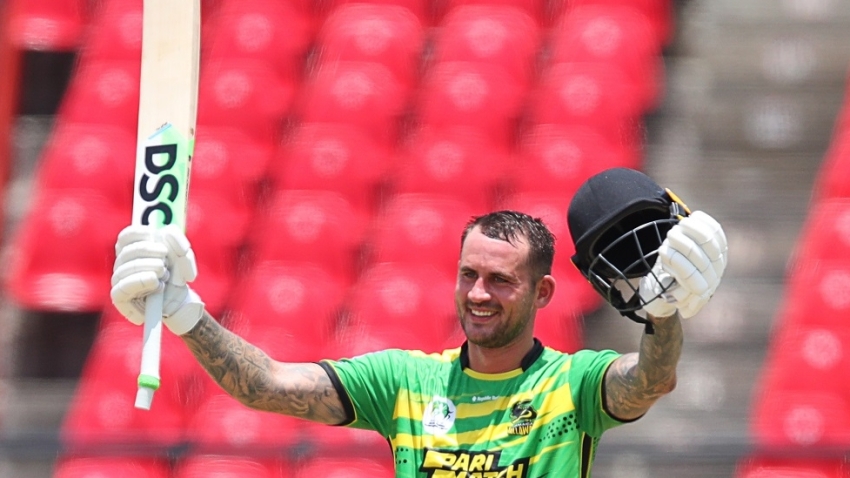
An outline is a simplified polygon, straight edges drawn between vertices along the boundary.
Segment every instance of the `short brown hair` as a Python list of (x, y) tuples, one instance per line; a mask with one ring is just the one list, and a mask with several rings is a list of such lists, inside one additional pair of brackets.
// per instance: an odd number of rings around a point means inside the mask
[(554, 247), (555, 237), (544, 224), (542, 220), (521, 212), (509, 210), (501, 210), (471, 218), (466, 225), (461, 236), (461, 249), (469, 232), (477, 226), (481, 228), (481, 232), (487, 237), (501, 240), (514, 244), (517, 239), (524, 237), (529, 245), (528, 263), (535, 280), (551, 273), (554, 256)]

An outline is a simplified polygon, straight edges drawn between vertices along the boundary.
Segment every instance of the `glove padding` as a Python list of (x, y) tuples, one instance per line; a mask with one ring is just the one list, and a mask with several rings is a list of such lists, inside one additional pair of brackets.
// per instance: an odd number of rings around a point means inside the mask
[(131, 322), (137, 325), (144, 324), (146, 297), (155, 292), (163, 292), (163, 322), (174, 334), (181, 335), (192, 329), (203, 315), (204, 305), (200, 297), (186, 285), (197, 277), (197, 266), (194, 253), (186, 236), (174, 225), (157, 230), (147, 226), (130, 225), (119, 233), (116, 245), (116, 256), (111, 283), (111, 299), (117, 310)]
[(696, 211), (671, 228), (658, 251), (658, 257), (651, 273), (641, 279), (639, 291), (642, 299), (647, 302), (642, 310), (656, 317), (671, 316), (677, 309), (683, 318), (693, 317), (710, 299), (719, 285), (727, 264), (728, 251), (727, 239), (720, 224), (709, 215), (701, 211)]

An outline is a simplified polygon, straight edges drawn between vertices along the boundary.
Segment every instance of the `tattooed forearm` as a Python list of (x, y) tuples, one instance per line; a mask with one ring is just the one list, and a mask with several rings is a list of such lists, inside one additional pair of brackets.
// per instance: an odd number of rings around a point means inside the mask
[(655, 320), (655, 334), (643, 334), (639, 354), (627, 354), (614, 361), (606, 375), (606, 402), (609, 411), (619, 418), (624, 419), (637, 418), (646, 412), (657, 399), (673, 390), (676, 384), (676, 367), (680, 357), (683, 343), (683, 334), (680, 320), (677, 314), (668, 318)]
[(312, 363), (298, 363), (288, 364), (275, 361), (264, 352), (223, 327), (206, 313), (196, 327), (181, 337), (201, 364), (211, 376), (225, 391), (244, 404), (252, 408), (295, 416), (324, 423), (337, 424), (344, 420), (345, 414), (341, 401), (327, 374), (319, 365)]

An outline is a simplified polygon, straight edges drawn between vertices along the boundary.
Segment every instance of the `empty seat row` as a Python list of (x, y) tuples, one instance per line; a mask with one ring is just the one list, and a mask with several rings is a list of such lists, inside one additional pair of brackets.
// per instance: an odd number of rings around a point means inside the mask
[(346, 458), (312, 457), (293, 459), (283, 456), (266, 457), (262, 456), (255, 457), (220, 454), (190, 454), (182, 456), (174, 465), (168, 459), (153, 457), (140, 457), (132, 454), (124, 455), (66, 455), (57, 460), (52, 477), (57, 478), (89, 478), (93, 476), (104, 476), (130, 478), (206, 478), (214, 476), (221, 478), (306, 478), (316, 476), (344, 476), (354, 478), (389, 478), (393, 476), (392, 463), (387, 450), (387, 458), (375, 458), (353, 457)]
[[(77, 49), (88, 42), (89, 25), (111, 15), (140, 6), (140, 0), (112, 0), (94, 3), (81, 0), (68, 1), (58, 0), (14, 0), (9, 2), (9, 39), (17, 48), (53, 51)], [(671, 2), (647, 0), (636, 2), (625, 2), (621, 0), (583, 0), (570, 2), (562, 1), (550, 2), (539, 0), (532, 1), (518, 0), (368, 0), (368, 4), (391, 8), (398, 7), (406, 9), (423, 25), (437, 25), (445, 21), (454, 9), (467, 5), (505, 5), (520, 9), (540, 26), (550, 26), (571, 9), (583, 5), (598, 5), (607, 7), (629, 5), (648, 18), (652, 33), (659, 42), (666, 43), (670, 41), (673, 23)], [(279, 13), (284, 8), (286, 15), (272, 17), (283, 22), (295, 17), (297, 23), (284, 23), (288, 27), (297, 26), (294, 32), (315, 31), (331, 17), (336, 8), (352, 2), (345, 0), (338, 0), (316, 4), (307, 0), (295, 0), (284, 2), (266, 0), (249, 2), (256, 8)], [(211, 12), (211, 17), (220, 10), (225, 18), (246, 3), (229, 0), (203, 0), (202, 10)], [(242, 24), (241, 28), (263, 28), (263, 23)], [(214, 22), (204, 28), (219, 30)], [(289, 41), (302, 35), (294, 35), (284, 40)], [(115, 26), (127, 25), (120, 21)], [(102, 44), (108, 51), (109, 46)]]
[(786, 277), (786, 293), (771, 335), (767, 356), (752, 398), (750, 431), (757, 450), (742, 460), (735, 475), (739, 478), (787, 475), (831, 478), (847, 476), (848, 469), (841, 455), (850, 443), (850, 376), (847, 371), (850, 354), (850, 329), (842, 319), (850, 308), (847, 287), (850, 282), (850, 203), (847, 186), (847, 171), (850, 166), (850, 130), (846, 121), (847, 105), (845, 105), (836, 124), (832, 143), (819, 170), (807, 216), (789, 262)]

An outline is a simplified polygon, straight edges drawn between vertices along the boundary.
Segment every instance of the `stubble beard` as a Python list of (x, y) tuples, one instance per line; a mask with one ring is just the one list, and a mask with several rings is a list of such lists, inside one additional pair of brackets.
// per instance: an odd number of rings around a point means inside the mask
[(481, 334), (476, 330), (475, 326), (471, 326), (465, 318), (467, 312), (466, 305), (458, 305), (458, 315), (461, 326), (468, 341), (477, 346), (484, 348), (493, 349), (503, 347), (511, 343), (521, 335), (530, 322), (531, 311), (529, 306), (523, 307), (525, 317), (521, 320), (512, 320), (513, 318), (502, 319), (499, 324), (495, 324), (491, 330), (485, 334)]

